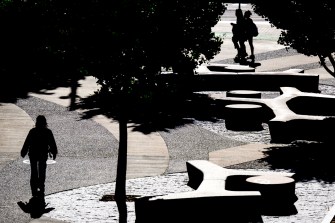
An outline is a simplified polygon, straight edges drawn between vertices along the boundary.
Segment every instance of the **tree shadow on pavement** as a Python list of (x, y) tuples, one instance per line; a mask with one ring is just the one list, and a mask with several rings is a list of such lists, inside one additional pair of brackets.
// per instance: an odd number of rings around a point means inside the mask
[[(127, 104), (126, 112), (128, 112), (128, 122), (133, 124), (133, 130), (148, 134), (157, 131), (168, 131), (171, 129), (193, 123), (196, 120), (205, 120), (214, 122), (219, 119), (222, 115), (215, 103), (215, 100), (204, 94), (193, 94), (173, 96), (165, 95), (159, 98), (149, 102), (131, 102)], [(97, 101), (94, 95), (84, 99), (83, 103), (77, 106), (85, 110), (83, 114), (82, 118), (86, 119), (97, 115), (102, 114), (109, 118), (118, 119), (118, 102), (113, 101), (113, 99), (107, 102), (103, 105), (97, 106)]]
[(271, 147), (265, 152), (266, 157), (260, 160), (266, 163), (273, 169), (282, 169), (289, 170), (295, 173), (294, 178), (298, 181), (306, 181), (315, 180), (328, 182), (330, 183), (335, 181), (335, 171), (333, 163), (334, 158), (332, 154), (334, 145), (333, 143), (326, 143), (306, 141), (296, 141), (291, 144), (281, 146), (277, 146)]

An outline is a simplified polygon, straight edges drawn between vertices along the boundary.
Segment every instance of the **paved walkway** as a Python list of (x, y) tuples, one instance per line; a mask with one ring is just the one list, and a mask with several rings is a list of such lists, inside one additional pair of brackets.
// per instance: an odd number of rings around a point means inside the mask
[[(46, 114), (50, 128), (54, 131), (60, 152), (56, 165), (48, 165), (48, 178), (46, 183), (47, 193), (53, 193), (96, 184), (113, 182), (115, 178), (116, 156), (117, 158), (118, 123), (103, 116), (98, 116), (91, 120), (80, 120), (80, 111), (68, 111), (69, 100), (63, 98), (71, 91), (67, 88), (60, 88), (43, 94), (31, 94), (31, 98), (19, 100), (17, 104), (0, 103), (0, 179), (1, 183), (0, 194), (0, 222), (59, 222), (58, 220), (44, 217), (40, 219), (31, 219), (17, 207), (16, 202), (20, 200), (28, 200), (30, 195), (29, 186), (29, 166), (23, 163), (23, 159), (18, 156), (25, 138), (29, 130), (34, 124), (35, 117), (41, 113)], [(262, 150), (270, 145), (261, 143), (249, 144), (219, 136), (195, 126), (187, 126), (169, 133), (159, 132), (148, 134), (133, 131), (129, 124), (128, 165), (127, 179), (132, 179), (185, 171), (184, 162), (190, 159), (208, 159), (223, 166), (228, 166), (259, 159), (263, 157)], [(305, 69), (305, 73), (318, 73), (321, 80), (330, 80), (334, 78), (317, 66), (318, 58), (309, 57), (292, 52), (286, 52), (283, 47), (275, 43), (280, 31), (272, 27), (260, 18), (255, 18), (260, 34), (254, 41), (256, 59), (261, 65), (255, 70), (262, 71), (283, 70), (300, 67)], [(232, 13), (235, 6), (231, 4), (227, 15), (212, 29), (217, 33), (226, 35), (221, 52), (211, 61), (224, 63), (230, 62), (236, 53), (230, 40)], [(88, 77), (81, 82), (81, 86), (78, 91), (78, 96), (85, 97), (92, 93), (97, 87), (94, 77)], [(242, 5), (242, 10), (247, 9), (249, 5)], [(241, 157), (241, 153), (247, 155)]]

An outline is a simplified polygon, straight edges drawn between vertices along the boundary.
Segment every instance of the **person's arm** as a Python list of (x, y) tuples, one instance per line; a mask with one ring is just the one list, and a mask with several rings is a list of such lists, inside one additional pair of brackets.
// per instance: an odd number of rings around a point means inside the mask
[(55, 139), (53, 134), (51, 130), (50, 131), (49, 143), (50, 149), (49, 147), (50, 151), (51, 155), (52, 153), (52, 157), (55, 161), (58, 151)]
[(31, 142), (31, 130), (30, 130), (26, 138), (22, 148), (21, 151), (21, 157), (23, 158), (27, 155)]

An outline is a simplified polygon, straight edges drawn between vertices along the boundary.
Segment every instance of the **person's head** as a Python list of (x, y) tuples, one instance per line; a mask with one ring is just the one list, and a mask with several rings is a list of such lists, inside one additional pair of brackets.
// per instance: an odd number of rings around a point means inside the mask
[(243, 17), (243, 13), (241, 9), (239, 7), (237, 10), (236, 8), (235, 15), (238, 19), (239, 18)]
[(246, 10), (248, 11), (245, 11), (244, 16), (248, 18), (252, 15), (252, 14), (250, 10)]
[(35, 126), (39, 128), (46, 128), (47, 126), (47, 122), (45, 116), (41, 115), (38, 115), (36, 119), (36, 121)]

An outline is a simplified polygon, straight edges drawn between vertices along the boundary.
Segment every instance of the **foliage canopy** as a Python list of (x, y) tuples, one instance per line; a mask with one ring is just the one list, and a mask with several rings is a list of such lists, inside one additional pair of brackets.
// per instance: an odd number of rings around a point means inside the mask
[[(162, 68), (172, 69), (179, 74), (190, 74), (196, 66), (210, 59), (219, 52), (223, 40), (218, 37), (210, 30), (219, 20), (225, 9), (224, 3), (220, 1), (196, 0), (148, 0), (128, 0), (118, 1), (96, 0), (75, 0), (71, 1), (61, 0), (53, 1), (31, 0), (2, 0), (0, 5), (1, 27), (5, 35), (1, 37), (1, 58), (4, 63), (0, 66), (4, 74), (17, 76), (24, 74), (27, 80), (49, 80), (49, 84), (56, 80), (66, 80), (74, 73), (89, 74), (97, 77), (101, 85), (107, 87), (109, 92), (128, 91), (135, 82), (151, 82), (153, 78), (160, 73)], [(38, 84), (30, 81), (30, 86)]]
[[(334, 70), (335, 64), (334, 58), (335, 46), (335, 19), (335, 2), (331, 0), (310, 1), (298, 0), (284, 0), (275, 4), (271, 1), (263, 0), (253, 0), (252, 3), (254, 11), (258, 14), (268, 19), (271, 24), (278, 28), (283, 30), (279, 38), (278, 43), (295, 49), (300, 53), (310, 56), (318, 56), (321, 64), (329, 73), (335, 76)], [(333, 68), (331, 71), (329, 63)]]

